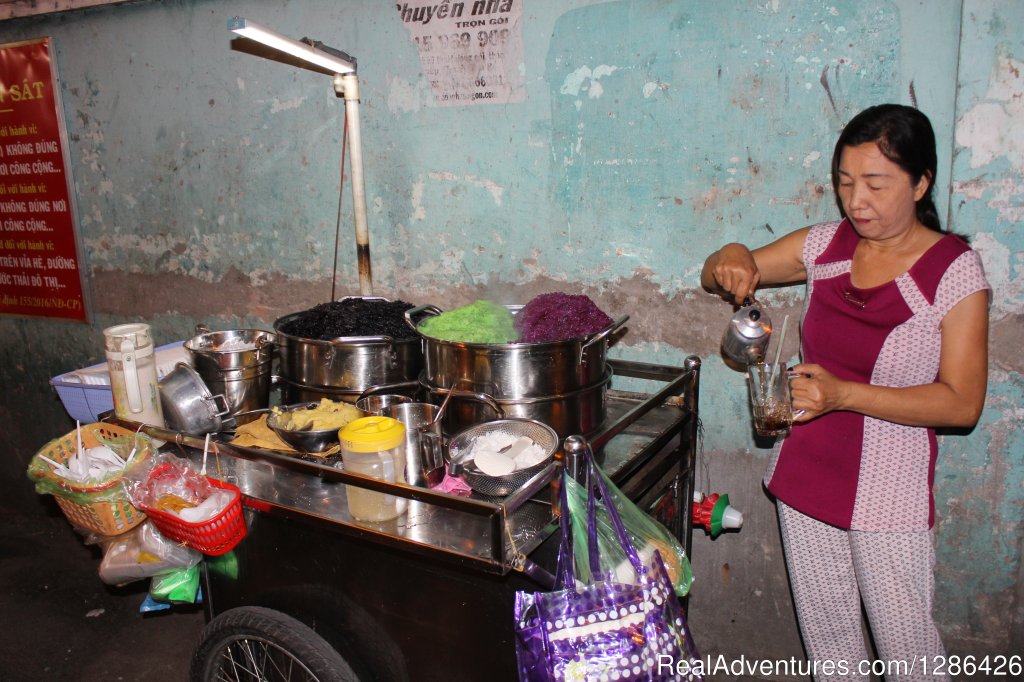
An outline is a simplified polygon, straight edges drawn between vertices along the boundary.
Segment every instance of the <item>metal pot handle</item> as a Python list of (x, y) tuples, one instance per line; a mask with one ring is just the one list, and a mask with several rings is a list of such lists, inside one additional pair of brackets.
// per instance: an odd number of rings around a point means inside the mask
[(193, 336), (198, 336), (204, 334), (210, 333), (210, 328), (204, 323), (196, 323)]
[(580, 365), (585, 363), (584, 354), (587, 348), (607, 338), (629, 320), (629, 315), (625, 315), (596, 333), (581, 346), (578, 361)]
[(329, 343), (344, 343), (367, 344), (379, 344), (391, 346), (394, 345), (394, 339), (389, 336), (366, 336), (364, 337), (356, 336), (354, 337), (336, 337), (328, 340)]
[(395, 389), (400, 389), (414, 387), (419, 387), (419, 381), (408, 381), (392, 384), (388, 384), (372, 386), (365, 389), (359, 394), (355, 402), (366, 397), (379, 393), (384, 393), (395, 392)]
[(584, 350), (590, 346), (603, 340), (609, 336), (629, 320), (630, 315), (625, 315), (596, 333), (582, 345), (581, 351)]
[(220, 400), (222, 406), (221, 411), (215, 412), (213, 416), (222, 417), (230, 413), (231, 408), (227, 401), (226, 397), (222, 394), (218, 394), (207, 397), (203, 397), (203, 400), (212, 402), (214, 409), (218, 409), (217, 401)]
[(480, 393), (469, 391), (453, 389), (431, 388), (431, 393), (442, 393), (456, 397), (466, 398), (487, 404), (498, 416), (498, 418), (504, 418), (505, 414), (504, 410), (498, 402), (489, 394), (480, 392)]
[(404, 318), (408, 326), (415, 330), (417, 327), (412, 318), (416, 315), (422, 313), (427, 313), (433, 315), (440, 315), (443, 311), (439, 308), (431, 304), (423, 304), (409, 309), (404, 312)]

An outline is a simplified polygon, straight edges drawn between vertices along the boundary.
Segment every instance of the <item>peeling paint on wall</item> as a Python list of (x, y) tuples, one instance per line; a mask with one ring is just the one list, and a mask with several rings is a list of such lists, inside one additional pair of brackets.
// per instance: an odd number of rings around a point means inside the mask
[[(438, 107), (409, 33), (392, 6), (366, 0), (301, 7), (241, 1), (235, 11), (257, 10), (265, 22), (292, 36), (323, 29), (334, 43), (360, 57), (362, 134), (376, 294), (451, 308), (482, 297), (515, 304), (552, 289), (588, 294), (613, 315), (630, 314), (629, 332), (612, 351), (614, 357), (677, 364), (692, 352), (703, 359), (701, 402), (706, 462), (718, 487), (739, 492), (750, 522), (741, 533), (699, 543), (694, 564), (706, 571), (690, 603), (703, 622), (725, 633), (712, 646), (772, 657), (801, 653), (779, 555), (773, 508), (759, 485), (768, 450), (751, 437), (742, 376), (721, 363), (717, 345), (732, 308), (698, 288), (700, 266), (707, 254), (730, 240), (757, 246), (837, 213), (828, 175), (835, 136), (849, 117), (870, 103), (919, 101), (940, 133), (940, 183), (948, 227), (971, 236), (993, 284), (990, 396), (982, 422), (970, 435), (944, 437), (940, 462), (939, 609), (951, 651), (1006, 653), (1008, 632), (1024, 630), (1005, 605), (1024, 598), (1020, 542), (1024, 532), (1019, 435), (1024, 360), (1016, 349), (1024, 335), (1024, 234), (1021, 230), (1023, 4), (1015, 0), (832, 2), (821, 0), (772, 0), (729, 4), (683, 0), (558, 0), (523, 3), (521, 102), (491, 107)], [(96, 318), (95, 328), (60, 328), (60, 346), (50, 346), (51, 326), (20, 321), (0, 326), (0, 345), (16, 375), (3, 377), (21, 392), (75, 363), (100, 356), (102, 324), (147, 318), (163, 343), (187, 334), (197, 320), (267, 328), (275, 318), (329, 298), (340, 201), (339, 294), (356, 293), (349, 178), (340, 179), (344, 109), (325, 76), (231, 50), (221, 22), (208, 21), (222, 6), (206, 0), (179, 3), (137, 3), (62, 19), (0, 23), (5, 40), (55, 35)], [(763, 293), (773, 312), (797, 314), (804, 293), (796, 288)], [(24, 408), (58, 422), (53, 396), (42, 391)], [(28, 345), (45, 348), (38, 358), (14, 352)], [(730, 564), (728, 594), (721, 587), (722, 564)], [(754, 626), (784, 620), (771, 633)], [(968, 553), (986, 552), (982, 567)]]
[(956, 133), (956, 142), (970, 151), (970, 167), (974, 169), (993, 163), (996, 159), (1004, 158), (1016, 169), (1024, 168), (1024, 98), (1020, 97), (1024, 89), (1024, 62), (1005, 57), (998, 60), (985, 97), (989, 101), (977, 104), (969, 109), (959, 120)]

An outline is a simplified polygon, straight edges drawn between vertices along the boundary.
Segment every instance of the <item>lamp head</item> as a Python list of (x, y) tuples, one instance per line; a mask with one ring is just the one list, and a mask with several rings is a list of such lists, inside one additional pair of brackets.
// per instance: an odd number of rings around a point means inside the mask
[(227, 28), (236, 34), (290, 55), (335, 75), (342, 75), (356, 72), (357, 64), (356, 59), (345, 53), (305, 37), (300, 41), (289, 38), (241, 17), (235, 17), (228, 20)]

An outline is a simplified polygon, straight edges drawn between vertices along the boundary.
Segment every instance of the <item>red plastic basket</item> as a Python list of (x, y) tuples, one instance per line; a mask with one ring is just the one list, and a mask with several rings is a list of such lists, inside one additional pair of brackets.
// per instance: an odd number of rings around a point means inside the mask
[(246, 535), (246, 527), (241, 502), (241, 494), (239, 488), (231, 484), (207, 477), (209, 484), (232, 493), (232, 499), (223, 511), (212, 518), (201, 522), (191, 523), (172, 513), (149, 507), (141, 506), (161, 534), (170, 539), (190, 547), (207, 555), (216, 556), (224, 554), (233, 549)]

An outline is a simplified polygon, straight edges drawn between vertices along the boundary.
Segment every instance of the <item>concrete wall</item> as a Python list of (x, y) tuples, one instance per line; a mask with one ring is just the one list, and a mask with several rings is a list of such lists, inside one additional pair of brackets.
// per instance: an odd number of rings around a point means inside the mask
[[(953, 230), (972, 235), (994, 288), (989, 398), (981, 422), (971, 434), (944, 437), (938, 472), (938, 615), (951, 652), (1007, 654), (1024, 650), (1024, 568), (1021, 561), (1024, 496), (1021, 435), (1014, 427), (1024, 409), (1021, 354), (1024, 163), (1024, 5), (1016, 0), (926, 0), (702, 2), (694, 0), (515, 0), (522, 58), (513, 71), (520, 84), (511, 103), (443, 106), (435, 102), (408, 25), (390, 2), (175, 0), (131, 3), (0, 22), (0, 43), (51, 35), (55, 41), (94, 317), (91, 325), (12, 319), (0, 321), (0, 428), (6, 436), (2, 470), (7, 499), (37, 506), (22, 471), (38, 446), (72, 427), (46, 381), (52, 376), (102, 359), (101, 329), (131, 319), (152, 323), (158, 344), (185, 338), (200, 320), (213, 328), (270, 327), (275, 318), (331, 298), (343, 112), (328, 78), (234, 50), (225, 20), (240, 14), (293, 37), (310, 36), (359, 57), (362, 126), (375, 294), (451, 308), (480, 297), (519, 303), (544, 290), (586, 292), (614, 316), (630, 314), (629, 332), (612, 355), (669, 364), (695, 353), (704, 359), (702, 489), (729, 493), (748, 520), (741, 532), (695, 541), (692, 619), (706, 653), (774, 659), (801, 655), (780, 549), (773, 505), (760, 486), (768, 448), (751, 439), (742, 376), (723, 365), (716, 346), (731, 309), (699, 289), (698, 272), (706, 255), (728, 240), (760, 245), (794, 228), (837, 215), (828, 175), (832, 146), (843, 123), (863, 107), (885, 101), (915, 103), (931, 116), (940, 141), (939, 204)], [(342, 206), (337, 295), (359, 293), (347, 181)], [(802, 288), (766, 294), (774, 315), (797, 314)]]

